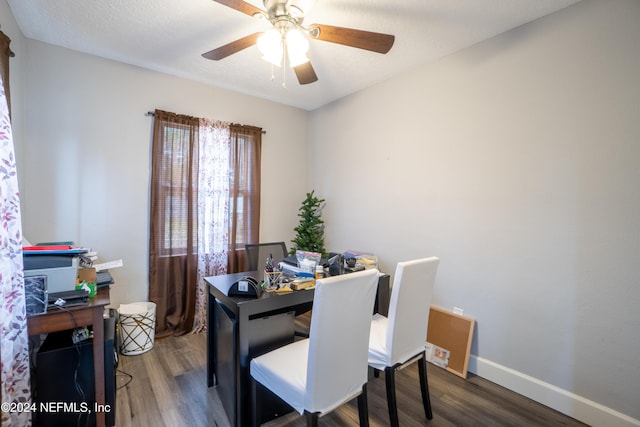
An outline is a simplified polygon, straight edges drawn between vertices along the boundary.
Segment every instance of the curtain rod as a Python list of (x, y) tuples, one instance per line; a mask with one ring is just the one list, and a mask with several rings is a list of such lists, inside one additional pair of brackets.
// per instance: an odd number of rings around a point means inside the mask
[[(147, 111), (145, 115), (147, 116), (151, 116), (154, 117), (155, 115), (155, 113), (151, 111)], [(262, 134), (266, 134), (267, 133), (266, 130), (262, 130), (261, 132)]]

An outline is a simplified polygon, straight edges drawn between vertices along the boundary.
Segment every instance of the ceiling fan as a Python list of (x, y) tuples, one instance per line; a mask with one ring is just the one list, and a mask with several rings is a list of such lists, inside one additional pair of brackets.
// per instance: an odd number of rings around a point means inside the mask
[(275, 65), (283, 65), (287, 60), (294, 71), (300, 84), (304, 85), (315, 82), (318, 78), (306, 54), (309, 46), (307, 42), (309, 38), (353, 47), (384, 54), (390, 50), (394, 43), (395, 37), (391, 35), (348, 28), (319, 24), (313, 24), (303, 27), (304, 13), (300, 0), (263, 0), (266, 12), (242, 0), (213, 0), (219, 3), (251, 16), (256, 16), (266, 18), (274, 28), (266, 32), (257, 32), (202, 54), (205, 59), (220, 60), (251, 46), (257, 44), (265, 59)]

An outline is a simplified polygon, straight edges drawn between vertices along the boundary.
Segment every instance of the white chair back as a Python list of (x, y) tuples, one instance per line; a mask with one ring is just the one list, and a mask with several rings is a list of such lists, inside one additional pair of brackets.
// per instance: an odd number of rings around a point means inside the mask
[(440, 258), (432, 257), (398, 263), (396, 270), (391, 294), (388, 321), (387, 340), (386, 344), (390, 357), (390, 366), (404, 362), (418, 353), (425, 348), (429, 312), (436, 273)]
[(368, 345), (371, 321), (378, 280), (378, 271), (374, 269), (317, 280), (315, 291), (309, 341), (309, 356), (307, 368), (307, 390), (305, 398), (305, 406), (309, 412), (326, 413), (359, 394), (367, 380)]

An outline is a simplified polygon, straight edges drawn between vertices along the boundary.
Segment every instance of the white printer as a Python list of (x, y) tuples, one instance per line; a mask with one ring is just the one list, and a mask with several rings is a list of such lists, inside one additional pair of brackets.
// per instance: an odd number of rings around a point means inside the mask
[(75, 290), (79, 260), (79, 256), (65, 255), (59, 255), (40, 254), (36, 255), (24, 255), (23, 259), (24, 265), (24, 277), (46, 276), (46, 291), (48, 294), (72, 290)]

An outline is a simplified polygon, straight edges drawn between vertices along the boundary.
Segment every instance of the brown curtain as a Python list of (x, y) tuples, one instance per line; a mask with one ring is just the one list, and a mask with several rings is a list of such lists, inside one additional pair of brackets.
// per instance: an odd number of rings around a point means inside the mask
[(230, 169), (230, 216), (229, 249), (228, 253), (229, 259), (229, 272), (246, 271), (246, 261), (244, 253), (244, 244), (249, 243), (258, 243), (259, 236), (261, 177), (261, 145), (262, 129), (257, 127), (233, 124), (230, 126), (231, 138)]
[(15, 55), (13, 53), (10, 49), (10, 45), (11, 41), (9, 37), (5, 35), (1, 30), (0, 33), (0, 75), (2, 78), (6, 99), (10, 116), (11, 116), (11, 112), (9, 72), (9, 58)]
[(149, 287), (149, 299), (156, 304), (156, 336), (179, 335), (190, 332), (193, 326), (195, 310), (197, 275), (197, 185), (198, 159), (198, 135), (199, 123), (197, 118), (156, 110), (155, 114), (152, 147), (152, 171), (150, 197)]
[[(198, 169), (199, 119), (192, 117), (156, 110), (153, 129), (152, 152), (152, 171), (150, 197), (149, 290), (149, 299), (156, 304), (156, 336), (180, 335), (193, 330), (198, 289), (197, 271), (198, 267)], [(228, 272), (244, 271), (246, 267), (244, 252), (244, 243), (255, 243), (259, 239), (261, 152), (262, 129), (250, 126), (230, 125), (229, 182), (229, 227)]]

